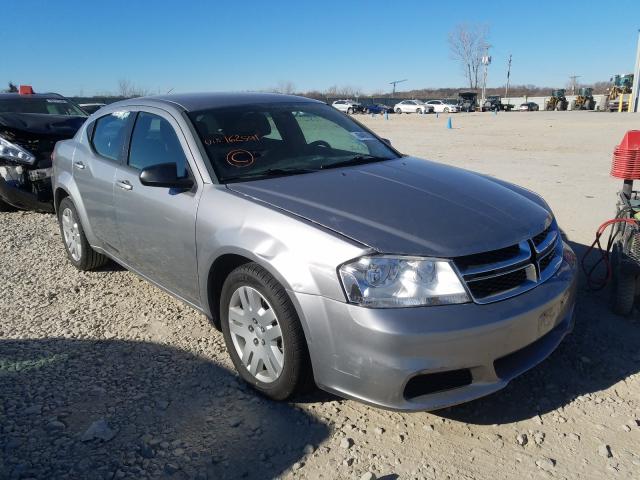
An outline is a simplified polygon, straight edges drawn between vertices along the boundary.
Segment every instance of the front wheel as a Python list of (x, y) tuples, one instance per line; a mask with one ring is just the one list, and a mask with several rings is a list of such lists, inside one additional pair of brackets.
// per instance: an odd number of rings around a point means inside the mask
[(401, 114), (402, 112), (403, 111), (399, 108), (398, 107), (395, 111), (396, 114)]
[(449, 108), (447, 107), (445, 107), (443, 111), (445, 113), (449, 113)]
[(237, 268), (227, 277), (221, 293), (220, 312), (221, 324), (226, 346), (235, 368), (243, 379), (261, 393), (275, 400), (285, 400), (309, 384), (312, 377), (308, 352), (306, 342), (300, 321), (286, 291), (274, 277), (256, 263), (247, 263)]
[(103, 255), (95, 251), (89, 244), (84, 232), (75, 206), (69, 197), (65, 197), (61, 202), (58, 209), (58, 218), (60, 229), (68, 259), (77, 269), (85, 271), (95, 269), (107, 263), (108, 259)]
[(348, 108), (347, 110), (347, 114), (351, 115), (352, 113), (353, 115), (353, 110), (352, 108)]

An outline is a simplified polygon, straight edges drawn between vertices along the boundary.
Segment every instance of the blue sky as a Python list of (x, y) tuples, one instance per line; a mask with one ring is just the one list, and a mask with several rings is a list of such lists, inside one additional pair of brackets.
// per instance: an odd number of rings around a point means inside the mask
[(613, 73), (632, 72), (640, 18), (640, 0), (617, 0), (613, 2), (572, 1), (406, 1), (261, 1), (117, 0), (89, 1), (1, 0), (3, 16), (0, 38), (3, 50), (0, 66), (0, 89), (10, 81), (33, 85), (37, 91), (55, 91), (70, 95), (117, 91), (119, 78), (154, 91), (206, 91), (257, 90), (272, 87), (283, 81), (292, 81), (298, 90), (325, 89), (333, 85), (350, 85), (366, 91), (388, 91), (392, 80), (407, 78), (404, 88), (465, 86), (459, 66), (449, 57), (447, 34), (460, 22), (486, 23), (490, 26), (493, 62), (489, 70), (488, 85), (497, 87), (505, 83), (507, 56), (513, 54), (512, 83), (564, 87), (570, 74), (581, 75), (580, 82), (607, 80)]

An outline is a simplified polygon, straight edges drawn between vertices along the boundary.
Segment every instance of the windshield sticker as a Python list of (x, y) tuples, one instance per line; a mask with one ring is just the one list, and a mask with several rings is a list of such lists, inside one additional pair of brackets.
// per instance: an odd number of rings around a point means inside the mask
[(235, 167), (247, 167), (252, 165), (255, 161), (254, 155), (250, 152), (246, 150), (239, 149), (235, 150), (232, 150), (227, 154), (226, 159), (227, 163)]
[(46, 99), (46, 102), (49, 103), (53, 103), (66, 104), (67, 102), (66, 100), (60, 99)]
[(376, 139), (370, 134), (366, 132), (358, 131), (354, 132), (350, 132), (352, 136), (361, 141), (372, 141)]
[(237, 134), (227, 135), (219, 135), (207, 137), (203, 141), (205, 145), (210, 146), (216, 144), (228, 144), (250, 142), (257, 142), (261, 141), (258, 133), (251, 135), (241, 135)]

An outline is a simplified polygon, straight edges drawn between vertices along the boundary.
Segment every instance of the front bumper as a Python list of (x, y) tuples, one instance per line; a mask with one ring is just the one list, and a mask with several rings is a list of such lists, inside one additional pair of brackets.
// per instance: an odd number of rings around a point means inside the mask
[[(504, 301), (483, 305), (474, 304), (394, 309), (368, 309), (318, 296), (293, 293), (299, 311), (303, 314), (316, 383), (325, 390), (381, 407), (397, 410), (434, 410), (468, 401), (494, 392), (506, 386), (509, 381), (539, 363), (552, 353), (573, 326), (576, 289), (576, 266), (564, 260), (557, 272), (544, 283), (527, 292)], [(413, 388), (407, 388), (411, 379), (419, 377), (427, 384), (436, 377), (429, 374), (453, 371), (467, 372), (469, 380), (465, 385), (416, 396)]]
[[(48, 191), (35, 193), (34, 191), (25, 188), (24, 184), (19, 184), (14, 182), (6, 181), (0, 176), (0, 200), (16, 208), (24, 210), (31, 210), (53, 214), (54, 210), (51, 191)], [(39, 181), (48, 185), (48, 190), (51, 190), (49, 179)]]

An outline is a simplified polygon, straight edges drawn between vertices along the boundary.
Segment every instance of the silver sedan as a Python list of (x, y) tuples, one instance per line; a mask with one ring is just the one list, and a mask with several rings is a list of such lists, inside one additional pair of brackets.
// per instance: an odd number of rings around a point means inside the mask
[(57, 143), (53, 160), (55, 205), (69, 261), (79, 269), (90, 270), (114, 260), (205, 314), (222, 331), (231, 358), (241, 377), (269, 398), (286, 399), (313, 382), (325, 390), (387, 408), (407, 410), (435, 409), (473, 399), (495, 391), (548, 356), (572, 328), (576, 285), (576, 259), (562, 239), (554, 216), (543, 199), (526, 189), (475, 173), (403, 155), (360, 124), (323, 103), (294, 96), (263, 94), (190, 94), (133, 99), (106, 106), (91, 116), (74, 139)]

